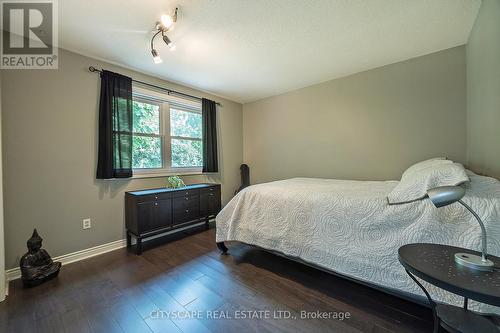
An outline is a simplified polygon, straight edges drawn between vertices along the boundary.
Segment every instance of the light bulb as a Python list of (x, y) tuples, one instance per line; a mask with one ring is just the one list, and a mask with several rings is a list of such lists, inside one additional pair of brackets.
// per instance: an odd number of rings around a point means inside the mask
[(172, 26), (174, 22), (173, 18), (169, 15), (161, 15), (161, 22), (163, 27), (167, 30)]
[(152, 48), (151, 53), (153, 57), (153, 62), (156, 64), (158, 64), (162, 62), (162, 60), (159, 55), (157, 51), (154, 48), (153, 50)]
[(158, 56), (157, 56), (153, 58), (153, 62), (156, 64), (158, 64), (162, 63), (162, 59)]

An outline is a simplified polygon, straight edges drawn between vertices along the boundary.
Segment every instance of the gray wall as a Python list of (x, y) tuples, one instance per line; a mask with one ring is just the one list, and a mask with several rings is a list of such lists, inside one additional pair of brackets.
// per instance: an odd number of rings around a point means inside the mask
[(403, 170), (416, 161), (435, 156), (445, 156), (463, 163), (466, 158), (466, 116), (465, 47), (462, 46), (334, 80), (244, 105), (243, 109), (244, 137), (244, 161), (250, 165), (252, 183), (256, 183), (299, 176), (370, 180), (399, 179)]
[[(223, 108), (219, 109), (220, 126), (219, 137), (221, 148), (221, 170), (219, 174), (209, 179), (203, 176), (183, 177), (189, 183), (209, 180), (222, 183), (223, 203), (227, 202), (240, 183), (239, 166), (242, 162), (242, 108), (241, 104), (180, 86), (66, 51), (60, 49), (59, 70), (2, 70), (3, 152), (4, 168), (6, 268), (17, 267), (20, 256), (26, 251), (26, 242), (35, 226), (44, 239), (44, 245), (51, 255), (57, 256), (124, 238), (124, 191), (164, 186), (165, 178), (103, 181), (95, 179), (97, 144), (97, 128), (99, 76), (88, 72), (87, 68), (91, 65), (124, 73), (138, 79), (214, 99), (223, 103)], [(87, 217), (92, 218), (92, 229), (82, 231), (81, 220)]]
[(468, 128), (467, 135), (467, 144), (468, 162), (471, 169), (480, 173), (495, 177), (500, 179), (500, 0), (483, 0), (480, 10), (467, 45), (467, 124)]

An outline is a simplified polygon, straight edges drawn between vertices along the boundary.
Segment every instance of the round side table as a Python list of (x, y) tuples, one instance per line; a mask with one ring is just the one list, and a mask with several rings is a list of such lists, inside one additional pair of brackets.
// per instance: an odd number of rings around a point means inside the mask
[[(399, 260), (408, 274), (422, 290), (426, 296), (432, 309), (434, 318), (434, 332), (437, 333), (440, 325), (450, 332), (469, 333), (487, 333), (491, 332), (499, 333), (500, 329), (490, 320), (484, 316), (467, 309), (469, 299), (500, 307), (500, 258), (489, 255), (488, 258), (494, 262), (495, 266), (492, 271), (482, 271), (474, 270), (456, 263), (454, 257), (455, 253), (481, 254), (468, 249), (444, 245), (421, 243), (403, 245), (398, 251)], [(460, 307), (444, 304), (435, 303), (427, 291), (416, 277), (445, 290), (464, 297), (464, 306)]]

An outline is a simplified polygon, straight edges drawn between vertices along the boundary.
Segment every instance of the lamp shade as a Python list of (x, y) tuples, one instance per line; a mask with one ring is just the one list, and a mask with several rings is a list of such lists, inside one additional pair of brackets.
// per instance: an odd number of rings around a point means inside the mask
[(443, 207), (449, 205), (458, 201), (465, 196), (465, 188), (458, 186), (441, 186), (443, 187), (438, 187), (428, 190), (427, 193), (429, 198), (436, 207)]

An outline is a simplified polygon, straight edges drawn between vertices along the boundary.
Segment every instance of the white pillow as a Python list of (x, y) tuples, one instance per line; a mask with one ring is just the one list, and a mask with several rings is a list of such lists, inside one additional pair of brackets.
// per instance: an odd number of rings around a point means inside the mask
[(451, 162), (452, 163), (443, 163), (431, 165), (415, 170), (405, 174), (399, 183), (388, 196), (389, 205), (409, 203), (425, 198), (429, 189), (441, 186), (452, 186), (461, 184), (469, 181), (469, 178), (464, 167), (460, 164)]
[(409, 175), (411, 173), (422, 169), (430, 166), (442, 164), (453, 163), (453, 161), (449, 160), (445, 157), (438, 157), (426, 160), (425, 160), (412, 165), (403, 173), (402, 178)]

